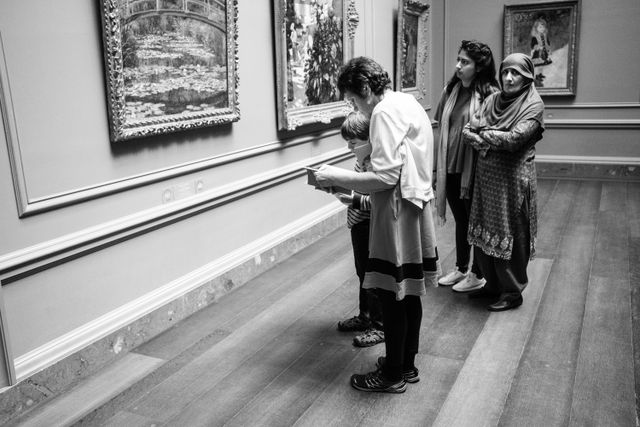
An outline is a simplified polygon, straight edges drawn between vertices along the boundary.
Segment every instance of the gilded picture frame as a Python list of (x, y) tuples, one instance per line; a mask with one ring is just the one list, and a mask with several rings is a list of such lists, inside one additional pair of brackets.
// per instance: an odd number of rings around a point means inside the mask
[(429, 106), (428, 88), (430, 83), (430, 61), (431, 51), (430, 22), (429, 18), (430, 12), (430, 5), (416, 0), (399, 0), (396, 40), (396, 68), (395, 89), (413, 95), (426, 110)]
[(282, 131), (293, 130), (301, 126), (316, 123), (330, 123), (333, 119), (346, 116), (353, 108), (341, 98), (336, 83), (340, 67), (353, 57), (354, 37), (359, 19), (354, 0), (274, 0), (274, 11), (277, 117), (277, 128)]
[(237, 121), (240, 117), (238, 101), (237, 0), (102, 0), (101, 8), (110, 136), (113, 142), (223, 124)]
[(580, 11), (581, 0), (571, 0), (554, 2), (513, 5), (504, 5), (504, 56), (516, 52), (524, 53), (532, 57), (535, 67), (534, 82), (538, 91), (542, 95), (553, 96), (572, 96), (576, 94)]

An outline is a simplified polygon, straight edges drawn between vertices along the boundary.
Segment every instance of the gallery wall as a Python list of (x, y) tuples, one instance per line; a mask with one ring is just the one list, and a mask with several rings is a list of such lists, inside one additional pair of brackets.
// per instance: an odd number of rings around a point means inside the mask
[[(320, 163), (351, 164), (350, 158), (337, 127), (339, 123), (310, 125), (291, 131), (276, 130), (273, 2), (238, 2), (239, 100), (241, 118), (237, 123), (114, 143), (109, 140), (100, 3), (75, 0), (23, 2), (10, 0), (0, 4), (0, 24), (5, 112), (4, 132), (0, 133), (0, 185), (2, 237), (0, 241), (0, 269), (3, 327), (7, 349), (16, 363), (16, 376), (21, 379), (64, 354), (50, 349), (80, 342), (76, 332), (130, 305), (138, 317), (146, 312), (145, 298), (169, 287), (189, 286), (209, 280), (264, 246), (277, 242), (278, 236), (304, 230), (320, 220), (343, 214), (344, 208), (335, 198), (306, 186), (303, 166)], [(364, 55), (364, 25), (357, 28), (356, 45)], [(277, 261), (277, 253), (272, 260), (256, 259), (255, 264)], [(378, 18), (390, 26), (385, 13)], [(364, 12), (364, 1), (356, 4)]]
[[(343, 208), (331, 197), (306, 186), (302, 166), (325, 162), (350, 167), (352, 162), (337, 131), (338, 121), (283, 133), (276, 130), (273, 1), (238, 1), (239, 100), (241, 119), (236, 123), (117, 143), (109, 142), (99, 3), (80, 0), (36, 1), (3, 0), (0, 6), (4, 99), (8, 100), (0, 138), (0, 265), (2, 325), (10, 357), (17, 362), (19, 379), (58, 361), (65, 354), (55, 349), (87, 339), (101, 339), (100, 329), (124, 308), (136, 305), (131, 313), (144, 314), (160, 291), (184, 287), (212, 280), (251, 253), (276, 241), (277, 234), (290, 237), (327, 218), (342, 218)], [(570, 161), (578, 160), (639, 162), (640, 92), (634, 76), (640, 62), (638, 49), (640, 10), (637, 0), (583, 1), (579, 42), (577, 89), (575, 97), (546, 98), (548, 129), (538, 151), (541, 158)], [(498, 60), (502, 54), (502, 13), (505, 2), (489, 0), (466, 2), (431, 1), (431, 104), (434, 108), (445, 81), (452, 75), (459, 40), (475, 38), (491, 44)], [(396, 0), (356, 0), (360, 20), (355, 39), (355, 54), (372, 56), (391, 72), (394, 68)], [(91, 333), (76, 332), (104, 318)], [(266, 262), (257, 255), (254, 263)]]
[[(545, 96), (547, 131), (543, 140), (537, 144), (538, 160), (599, 162), (604, 163), (615, 162), (637, 164), (640, 160), (640, 88), (635, 82), (635, 70), (640, 63), (640, 50), (636, 47), (640, 32), (637, 22), (640, 17), (640, 6), (636, 0), (619, 0), (604, 2), (593, 0), (582, 0), (577, 48), (577, 86), (575, 96)], [(491, 46), (497, 61), (503, 58), (503, 9), (505, 5), (544, 3), (527, 0), (503, 1), (480, 0), (471, 2), (442, 1), (444, 9), (444, 61), (434, 61), (445, 70), (446, 79), (453, 74), (456, 54), (461, 40), (474, 38), (486, 42)]]

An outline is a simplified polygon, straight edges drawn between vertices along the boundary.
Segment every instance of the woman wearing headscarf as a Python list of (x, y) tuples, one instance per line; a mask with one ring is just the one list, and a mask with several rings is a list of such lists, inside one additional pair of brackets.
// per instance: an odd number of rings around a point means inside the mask
[(534, 75), (534, 65), (529, 57), (519, 52), (506, 57), (500, 67), (501, 91), (491, 95), (486, 99), (479, 113), (472, 118), (463, 131), (465, 141), (479, 152), (468, 235), (468, 242), (477, 247), (478, 261), (487, 282), (483, 289), (471, 293), (469, 298), (488, 297), (497, 300), (487, 307), (491, 311), (501, 311), (516, 308), (523, 303), (522, 291), (528, 283), (527, 270), (528, 261), (534, 257), (537, 231), (536, 174), (534, 161), (535, 155), (535, 144), (542, 139), (544, 105), (533, 83)]
[(371, 170), (359, 173), (328, 165), (321, 166), (315, 176), (322, 186), (335, 185), (370, 194), (371, 208), (369, 256), (363, 285), (364, 289), (375, 289), (382, 308), (386, 355), (379, 358), (375, 370), (366, 374), (353, 374), (350, 385), (361, 391), (401, 393), (406, 390), (407, 384), (419, 381), (418, 370), (415, 366), (415, 357), (418, 352), (422, 312), (421, 296), (426, 293), (426, 286), (436, 286), (439, 271), (434, 226), (431, 210), (431, 202), (434, 197), (431, 184), (433, 165), (433, 136), (430, 121), (425, 111), (412, 95), (390, 90), (391, 81), (386, 71), (374, 60), (363, 56), (351, 60), (341, 69), (338, 79), (338, 88), (346, 100), (350, 101), (359, 112), (370, 118)]
[(489, 95), (499, 90), (496, 78), (496, 68), (492, 52), (488, 45), (474, 40), (463, 40), (458, 51), (455, 72), (443, 90), (435, 115), (439, 130), (436, 140), (436, 183), (436, 211), (441, 223), (445, 222), (447, 202), (455, 221), (456, 268), (439, 279), (438, 284), (445, 286), (452, 286), (455, 292), (469, 292), (482, 288), (485, 282), (475, 256), (469, 270), (471, 247), (467, 241), (468, 227), (476, 159), (477, 155), (474, 149), (462, 141), (462, 129)]

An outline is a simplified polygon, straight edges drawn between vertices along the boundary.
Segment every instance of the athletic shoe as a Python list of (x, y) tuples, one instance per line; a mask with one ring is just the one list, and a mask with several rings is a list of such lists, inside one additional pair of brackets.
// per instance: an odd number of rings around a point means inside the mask
[(474, 272), (470, 272), (465, 279), (459, 282), (452, 287), (452, 291), (463, 293), (469, 292), (480, 289), (486, 284), (486, 280), (483, 278), (478, 278)]
[(382, 377), (382, 373), (380, 369), (363, 375), (361, 374), (356, 374), (352, 375), (350, 380), (352, 387), (360, 391), (394, 393), (405, 393), (407, 386), (406, 380), (402, 379), (396, 382), (386, 380)]
[(381, 330), (373, 328), (369, 328), (363, 333), (353, 338), (353, 344), (358, 347), (369, 347), (384, 342), (384, 332)]
[[(404, 380), (408, 383), (416, 383), (421, 380), (419, 376), (419, 371), (416, 367), (409, 369), (402, 372)], [(384, 356), (380, 356), (377, 361), (377, 368), (382, 369), (386, 359)]]
[(463, 273), (458, 269), (452, 271), (438, 279), (438, 284), (442, 286), (449, 286), (454, 285), (467, 277), (467, 273)]

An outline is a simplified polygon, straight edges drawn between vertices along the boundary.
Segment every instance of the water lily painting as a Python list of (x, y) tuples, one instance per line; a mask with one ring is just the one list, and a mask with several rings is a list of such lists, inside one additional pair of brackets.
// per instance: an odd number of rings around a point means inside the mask
[(104, 43), (111, 139), (117, 141), (238, 121), (239, 117), (237, 98), (237, 0), (102, 0), (103, 36)]
[(329, 123), (332, 119), (346, 115), (352, 109), (347, 103), (341, 100), (336, 83), (340, 67), (353, 56), (353, 40), (358, 19), (353, 0), (274, 0), (276, 42), (278, 126), (280, 130), (291, 130), (303, 125), (316, 122)]
[(505, 6), (504, 13), (504, 56), (516, 52), (525, 53), (531, 57), (535, 68), (535, 85), (540, 95), (575, 95), (577, 68), (577, 54), (579, 27), (580, 0), (573, 0), (545, 3), (540, 3)]

